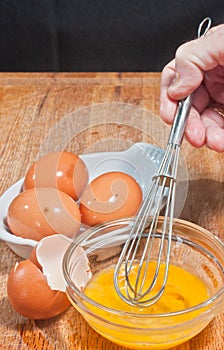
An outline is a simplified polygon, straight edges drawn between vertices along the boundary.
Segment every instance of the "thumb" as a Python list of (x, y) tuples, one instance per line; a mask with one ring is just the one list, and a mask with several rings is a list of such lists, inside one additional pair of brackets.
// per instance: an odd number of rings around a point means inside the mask
[(205, 72), (214, 68), (219, 65), (224, 65), (224, 51), (223, 47), (224, 37), (224, 24), (210, 29), (206, 35), (204, 36), (181, 45), (176, 51), (175, 66), (176, 77), (175, 79), (168, 89), (169, 97), (176, 100), (184, 98), (200, 86), (203, 80)]

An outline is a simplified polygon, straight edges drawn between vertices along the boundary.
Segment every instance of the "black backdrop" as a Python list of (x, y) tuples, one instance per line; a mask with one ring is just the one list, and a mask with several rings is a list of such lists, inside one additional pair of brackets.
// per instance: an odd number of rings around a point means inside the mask
[(0, 0), (0, 71), (151, 71), (160, 71), (163, 67), (174, 55), (176, 48), (183, 42), (196, 37), (198, 24), (205, 16), (211, 16), (213, 25), (224, 23), (224, 0), (176, 0), (170, 1), (158, 0), (41, 0)]

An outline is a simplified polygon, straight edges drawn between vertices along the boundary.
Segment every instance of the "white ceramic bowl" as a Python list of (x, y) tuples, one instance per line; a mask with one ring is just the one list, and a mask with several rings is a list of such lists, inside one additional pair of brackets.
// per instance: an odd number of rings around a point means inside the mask
[[(126, 173), (133, 177), (139, 184), (143, 192), (143, 197), (145, 194), (153, 176), (157, 170), (162, 159), (164, 151), (155, 145), (139, 142), (134, 144), (128, 149), (124, 151), (114, 152), (104, 152), (85, 154), (80, 156), (87, 166), (89, 173), (89, 181), (91, 181), (95, 178), (104, 173), (112, 171), (121, 171)], [(24, 179), (21, 179), (11, 186), (0, 198), (0, 238), (6, 242), (14, 252), (23, 258), (29, 257), (31, 251), (37, 242), (35, 240), (27, 239), (13, 235), (10, 231), (6, 224), (6, 220), (8, 208), (11, 202), (21, 191)]]

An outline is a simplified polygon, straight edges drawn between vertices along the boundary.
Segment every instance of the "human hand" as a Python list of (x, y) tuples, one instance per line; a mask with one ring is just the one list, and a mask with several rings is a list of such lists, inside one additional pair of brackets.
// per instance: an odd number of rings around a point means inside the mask
[(181, 45), (177, 50), (175, 59), (166, 65), (162, 71), (161, 82), (160, 111), (161, 118), (169, 124), (172, 124), (177, 105), (177, 101), (182, 99), (194, 91), (192, 107), (189, 115), (185, 132), (186, 139), (195, 147), (200, 147), (206, 144), (211, 149), (218, 152), (224, 152), (224, 24), (211, 28), (206, 35)]

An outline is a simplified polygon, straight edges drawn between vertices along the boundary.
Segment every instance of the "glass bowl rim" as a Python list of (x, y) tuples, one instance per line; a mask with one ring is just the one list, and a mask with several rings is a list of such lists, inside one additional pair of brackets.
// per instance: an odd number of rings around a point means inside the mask
[[(187, 314), (195, 311), (201, 309), (205, 308), (205, 311), (199, 314), (198, 317), (209, 311), (210, 312), (207, 307), (217, 300), (224, 292), (224, 284), (213, 296), (198, 304), (190, 308), (185, 309), (173, 312), (164, 313), (158, 314), (138, 314), (119, 310), (108, 307), (101, 304), (88, 297), (81, 291), (75, 286), (70, 277), (67, 268), (67, 260), (79, 243), (89, 236), (98, 230), (99, 231), (106, 228), (110, 225), (119, 225), (128, 221), (133, 222), (135, 218), (125, 218), (116, 220), (103, 223), (89, 228), (85, 231), (79, 235), (75, 237), (67, 249), (64, 255), (62, 263), (62, 267), (64, 278), (66, 282), (66, 289), (71, 289), (83, 300), (88, 303), (92, 305), (115, 315), (138, 318), (142, 319), (147, 318), (165, 318)], [(173, 223), (186, 226), (199, 230), (203, 234), (214, 240), (224, 249), (224, 242), (217, 236), (212, 233), (206, 229), (198, 225), (186, 220), (175, 218)], [(89, 308), (85, 306), (88, 312), (90, 312)], [(91, 312), (95, 317), (95, 313), (91, 311)], [(158, 218), (161, 220), (163, 217)]]

